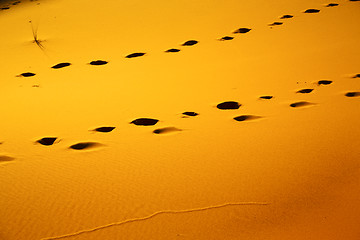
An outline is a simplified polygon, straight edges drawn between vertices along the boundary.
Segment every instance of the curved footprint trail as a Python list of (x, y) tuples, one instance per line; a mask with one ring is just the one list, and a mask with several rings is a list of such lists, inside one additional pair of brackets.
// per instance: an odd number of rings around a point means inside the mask
[(96, 227), (91, 229), (82, 230), (77, 232), (53, 237), (43, 238), (40, 240), (48, 240), (63, 239), (73, 237), (80, 235), (97, 231), (115, 226), (118, 226), (128, 224), (135, 222), (139, 222), (148, 220), (162, 214), (178, 214), (196, 212), (204, 211), (232, 206), (250, 206), (252, 205), (265, 206), (270, 204), (266, 202), (241, 202), (239, 203), (228, 203), (220, 205), (211, 206), (207, 207), (191, 209), (183, 210), (168, 210), (156, 212), (152, 214), (145, 217), (129, 219), (124, 221), (116, 222), (101, 226)]
[[(232, 34), (242, 34), (249, 33), (252, 29), (253, 28), (242, 27), (232, 32)], [(127, 58), (135, 58), (140, 57), (145, 55), (147, 53), (139, 52), (129, 54), (124, 57)], [(193, 46), (199, 43), (197, 40), (189, 40), (181, 44), (181, 46)], [(95, 60), (90, 62), (90, 65), (104, 65), (108, 63), (107, 61), (99, 60)], [(66, 67), (71, 65), (71, 63), (60, 63), (55, 65), (51, 67), (55, 69)], [(310, 8), (302, 12), (303, 13), (307, 14), (312, 13), (318, 13), (322, 10)], [(289, 14), (285, 14), (280, 17), (280, 19), (289, 19), (294, 18), (294, 16)], [(279, 26), (285, 24), (282, 22), (275, 21), (272, 23), (267, 25), (270, 26)], [(167, 53), (171, 52), (175, 53), (180, 51), (181, 50), (176, 48), (172, 48), (165, 51), (163, 52)], [(230, 36), (226, 36), (219, 39), (217, 40), (225, 41), (234, 39), (234, 37)], [(22, 73), (21, 76), (30, 77), (30, 76), (34, 76), (36, 74), (30, 73)], [(326, 7), (330, 7), (339, 6), (339, 4), (331, 3), (325, 6)]]
[[(226, 36), (216, 40), (222, 41), (227, 40), (231, 40), (235, 38), (235, 35), (240, 35), (246, 34), (252, 31), (252, 28), (242, 27), (237, 29), (232, 32), (233, 36)], [(241, 104), (237, 106), (229, 106), (236, 102), (229, 101), (218, 104), (218, 109), (235, 109), (240, 108)], [(321, 12), (321, 10), (317, 8), (309, 8), (302, 11), (301, 14), (316, 14)], [(181, 46), (186, 47), (193, 46), (199, 44), (199, 41), (195, 40), (189, 40), (182, 43)], [(55, 65), (50, 68), (57, 69), (67, 67), (73, 64), (67, 62), (63, 62)], [(127, 58), (135, 58), (144, 56), (147, 53), (139, 52), (129, 54), (124, 57)], [(307, 102), (301, 101), (290, 104), (290, 107), (295, 107), (307, 106), (311, 104)], [(88, 63), (91, 65), (97, 66), (106, 64), (109, 62), (102, 60), (95, 60)], [(35, 73), (25, 72), (16, 76), (21, 77), (32, 77), (36, 75)], [(329, 80), (320, 80), (317, 85), (328, 85), (333, 82)], [(278, 18), (281, 19), (293, 19), (295, 15), (285, 14)], [(295, 93), (311, 93), (314, 89), (301, 89)], [(282, 22), (273, 21), (275, 22), (267, 25), (272, 26), (279, 26), (285, 24)], [(322, 7), (327, 8), (332, 7), (339, 6), (339, 4), (335, 3), (330, 3)], [(358, 92), (348, 93), (344, 96), (349, 97), (353, 97), (358, 96)], [(179, 52), (181, 49), (172, 48), (165, 51), (166, 52)], [(270, 99), (274, 96), (262, 96), (259, 98), (266, 99)], [(137, 124), (135, 119), (132, 123), (136, 125), (153, 125), (151, 124)], [(359, 73), (353, 77), (355, 78), (358, 77)]]
[[(149, 133), (153, 132), (155, 134), (159, 134), (176, 132), (180, 132), (183, 128), (188, 129), (183, 126), (179, 126), (182, 127), (177, 129), (178, 125), (169, 122), (167, 118), (163, 116), (157, 116), (156, 114), (152, 113), (148, 115), (147, 113), (139, 113), (142, 112), (135, 109), (137, 112), (133, 115), (131, 115), (131, 119), (128, 119), (129, 121), (134, 120), (131, 122), (126, 122), (126, 119), (121, 119), (117, 122), (115, 123), (119, 123), (119, 125), (116, 124), (109, 124), (111, 125), (101, 122), (105, 120), (106, 120), (106, 115), (105, 117), (101, 117), (100, 122), (101, 123), (96, 123), (96, 126), (99, 125), (97, 128), (91, 127), (93, 128), (88, 128), (85, 126), (83, 130), (84, 131), (79, 134), (86, 134), (86, 130), (91, 131), (91, 133), (95, 133), (96, 131), (96, 137), (97, 137), (96, 141), (92, 142), (88, 141), (79, 141), (79, 139), (71, 139), (71, 142), (75, 143), (72, 145), (65, 143), (69, 146), (66, 147), (73, 150), (65, 153), (67, 154), (71, 154), (71, 156), (75, 155), (80, 159), (83, 157), (90, 156), (89, 158), (91, 161), (91, 157), (90, 155), (86, 155), (88, 150), (97, 149), (98, 146), (102, 146), (102, 141), (106, 138), (105, 142), (109, 140), (107, 139), (112, 139), (112, 137), (117, 136), (122, 136), (121, 134), (125, 135), (128, 134), (127, 136), (131, 135), (134, 133), (129, 131), (133, 130), (135, 128), (140, 131), (144, 130), (145, 131), (149, 131)], [(295, 89), (295, 87), (290, 87), (286, 89), (283, 89), (284, 91), (280, 93), (274, 92), (269, 91), (269, 89), (264, 89), (266, 90), (264, 93), (262, 88), (261, 92), (257, 92), (249, 91), (254, 93), (252, 101), (254, 102), (257, 98), (258, 99), (262, 101), (260, 104), (265, 104), (269, 103), (271, 105), (265, 105), (267, 106), (276, 105), (275, 107), (281, 107), (280, 104), (275, 104), (280, 102), (277, 101), (282, 99), (280, 98), (283, 97), (283, 93), (285, 95), (286, 90), (290, 89), (292, 89), (291, 91), (293, 92), (291, 96), (284, 100), (289, 103), (287, 103), (286, 109), (288, 109), (289, 110), (285, 113), (287, 114), (282, 115), (280, 120), (278, 119), (274, 118), (276, 123), (280, 123), (284, 121), (284, 119), (289, 118), (289, 124), (292, 124), (292, 122), (296, 122), (296, 119), (292, 118), (292, 119), (288, 117), (291, 116), (287, 113), (293, 114), (291, 113), (298, 114), (303, 114), (304, 117), (306, 113), (307, 114), (316, 113), (316, 108), (314, 112), (311, 108), (310, 111), (306, 110), (307, 107), (313, 105), (318, 104), (320, 98), (315, 100), (313, 104), (314, 97), (319, 96), (318, 93), (321, 93), (322, 90), (329, 91), (333, 89), (333, 85), (338, 86), (340, 86), (341, 82), (340, 80), (335, 77), (334, 78), (335, 74), (331, 75), (331, 72), (329, 76), (328, 77), (332, 80), (319, 80), (324, 76), (321, 76), (321, 78), (316, 77), (316, 78), (310, 80), (309, 78), (311, 78), (316, 74), (312, 72), (310, 72), (311, 77), (307, 78), (304, 79), (305, 84), (306, 82), (314, 84), (314, 85), (303, 85), (300, 87)], [(70, 239), (76, 238), (77, 240), (77, 236), (83, 236), (87, 237), (88, 236), (93, 237), (91, 234), (95, 232), (100, 233), (104, 233), (100, 231), (105, 229), (112, 230), (119, 230), (115, 227), (120, 226), (135, 226), (129, 224), (136, 223), (140, 223), (142, 224), (149, 223), (144, 221), (150, 220), (156, 218), (157, 220), (159, 219), (155, 217), (166, 215), (164, 216), (173, 216), (171, 217), (180, 216), (175, 214), (183, 214), (195, 212), (208, 211), (215, 209), (223, 208), (231, 206), (252, 206), (250, 205), (259, 206), (265, 206), (270, 204), (266, 202), (246, 202), (230, 203), (220, 204), (222, 205), (208, 206), (210, 202), (207, 202), (206, 207), (200, 208), (189, 209), (181, 210), (165, 210), (156, 212), (152, 212), (154, 211), (154, 209), (149, 212), (152, 213), (152, 214), (137, 218), (132, 218), (128, 219), (125, 217), (126, 220), (120, 221), (118, 220), (122, 219), (117, 215), (113, 218), (107, 218), (105, 219), (110, 219), (112, 220), (108, 220), (100, 219), (96, 219), (99, 220), (96, 224), (91, 224), (89, 221), (87, 226), (81, 225), (77, 227), (71, 228), (67, 228), (63, 226), (58, 226), (56, 230), (51, 234), (52, 230), (46, 234), (40, 233), (41, 237), (45, 236), (54, 235), (51, 237), (47, 237), (40, 239), (42, 240), (63, 239)], [(219, 99), (214, 100), (213, 104), (215, 101), (218, 105), (213, 106), (214, 110), (217, 106), (217, 109), (214, 111), (217, 116), (226, 116), (223, 118), (221, 118), (221, 121), (224, 121), (232, 119), (231, 121), (235, 121), (240, 122), (235, 125), (240, 127), (235, 127), (230, 129), (235, 129), (235, 131), (239, 131), (239, 129), (243, 129), (244, 131), (244, 136), (249, 136), (249, 133), (255, 133), (257, 132), (252, 130), (256, 127), (259, 127), (259, 124), (257, 124), (257, 119), (262, 119), (263, 117), (266, 118), (266, 116), (270, 116), (269, 112), (262, 114), (262, 112), (259, 112), (259, 116), (256, 111), (253, 116), (251, 112), (246, 112), (250, 110), (251, 110), (251, 103), (250, 103), (246, 101), (246, 97), (243, 98), (245, 99), (239, 99), (238, 96), (233, 95), (231, 96), (224, 94), (222, 94)], [(102, 58), (103, 56), (98, 57), (96, 56), (91, 56), (90, 58), (86, 58), (88, 61), (86, 64), (86, 60), (82, 63), (84, 65), (84, 69), (86, 68), (86, 71), (90, 71), (94, 70), (95, 71), (99, 70), (99, 72), (110, 69), (113, 67), (119, 67), (123, 63), (126, 61), (128, 63), (134, 64), (138, 64), (137, 60), (139, 60), (136, 58), (142, 58), (143, 56), (146, 58), (153, 59), (151, 53), (153, 52), (149, 51), (150, 55), (146, 49), (145, 51), (147, 52), (136, 52), (129, 50), (129, 54), (125, 56), (125, 54), (120, 56), (117, 56), (118, 59), (122, 58), (124, 62), (119, 62), (112, 64), (113, 63), (111, 58), (106, 58), (112, 56), (112, 55), (108, 56), (104, 56), (104, 58)], [(220, 41), (223, 42), (218, 44), (229, 44), (228, 46), (238, 46), (236, 45), (231, 45), (231, 44), (235, 44), (237, 39), (246, 38), (248, 34), (251, 34), (256, 31), (260, 32), (264, 35), (261, 36), (267, 36), (266, 32), (262, 32), (255, 27), (255, 29), (252, 28), (251, 24), (246, 24), (242, 25), (240, 22), (241, 26), (235, 26), (239, 29), (232, 32), (230, 30), (230, 32), (226, 34), (220, 33), (217, 39), (213, 38), (208, 41), (212, 41), (213, 45), (208, 45), (207, 44), (208, 48), (207, 50), (211, 51), (212, 50), (210, 46), (214, 47), (216, 43), (216, 41)], [(291, 25), (293, 20), (296, 20), (299, 15), (303, 13), (304, 18), (310, 17), (310, 18), (314, 17), (315, 20), (317, 17), (317, 13), (321, 14), (324, 12), (329, 11), (331, 10), (325, 10), (330, 8), (329, 7), (323, 8), (320, 10), (316, 9), (318, 8), (320, 9), (320, 7), (314, 6), (308, 6), (311, 7), (316, 7), (314, 8), (308, 8), (307, 11), (305, 7), (297, 16), (296, 14), (292, 15), (287, 14), (280, 17), (279, 15), (278, 19), (283, 19), (285, 20), (283, 22), (279, 22), (275, 19), (272, 19), (272, 21), (269, 21), (267, 25), (264, 24), (264, 26), (269, 26), (280, 29), (289, 24)], [(191, 104), (185, 106), (181, 106), (181, 108), (174, 110), (175, 112), (176, 113), (172, 112), (172, 114), (181, 114), (183, 115), (178, 117), (181, 118), (179, 117), (188, 118), (195, 118), (194, 122), (198, 121), (202, 121), (204, 119), (208, 116), (206, 111), (211, 107), (207, 105), (207, 102), (201, 102), (201, 106), (199, 108), (197, 105), (190, 103)], [(202, 40), (203, 39), (191, 40), (185, 41), (186, 39), (183, 39), (177, 42), (181, 43), (183, 43), (178, 45), (180, 46), (164, 46), (163, 51), (163, 55), (160, 56), (165, 56), (171, 54), (181, 52), (178, 54), (180, 54), (184, 53), (181, 51), (189, 51), (194, 50), (191, 48), (202, 47), (203, 43), (207, 42)], [(38, 143), (45, 146), (41, 146), (39, 147), (44, 148), (39, 150), (44, 152), (42, 149), (48, 150), (47, 148), (53, 148), (49, 150), (52, 150), (58, 146), (55, 146), (50, 147), (55, 143), (59, 143), (59, 138), (53, 136), (53, 133), (46, 132), (45, 134), (41, 133), (44, 137), (36, 141)], [(32, 70), (26, 71), (22, 69), (17, 72), (19, 81), (27, 81), (38, 80), (42, 78), (44, 73), (34, 71), (34, 73), (33, 74)], [(62, 71), (72, 71), (73, 67), (77, 67), (76, 64), (68, 62), (60, 62), (59, 60), (59, 64), (54, 64), (51, 68), (49, 65), (49, 71), (52, 71), (51, 74), (61, 74), (65, 72), (60, 72)], [(349, 88), (345, 93), (345, 91), (341, 93), (341, 97), (342, 97), (353, 104), (354, 102), (354, 97), (356, 102), (359, 98), (360, 94), (358, 90), (358, 89)], [(307, 167), (301, 168), (303, 165), (297, 161), (289, 162), (288, 163), (286, 159), (285, 160), (279, 158), (279, 162), (274, 162), (273, 161), (274, 165), (270, 167), (277, 167), (281, 166), (281, 164), (289, 163), (289, 166), (294, 166), (294, 168), (297, 167), (296, 164), (299, 164), (300, 168), (299, 172), (305, 169), (309, 171), (312, 171), (313, 169), (309, 170)], [(126, 149), (127, 144), (126, 146), (124, 143), (124, 147), (119, 144), (122, 140), (118, 140), (119, 138), (118, 137), (115, 141), (116, 144), (113, 145), (114, 148), (109, 148), (109, 152), (114, 151), (120, 149)], [(309, 155), (313, 154), (312, 150), (309, 146), (308, 142), (304, 142), (306, 143), (301, 146), (305, 147), (303, 149), (299, 149), (299, 148), (295, 143), (294, 146), (294, 150), (299, 152), (303, 150), (308, 150)], [(159, 143), (164, 140), (168, 140), (169, 139), (172, 140), (171, 137), (156, 137), (155, 141), (151, 140), (155, 144)], [(282, 178), (284, 179), (279, 179), (279, 185), (282, 184), (281, 187), (285, 186), (289, 183), (283, 180), (286, 178)], [(89, 214), (91, 214), (96, 218), (100, 217), (101, 218), (102, 213), (98, 212), (92, 212)], [(243, 145), (244, 150), (240, 155), (247, 152), (251, 152), (252, 149), (250, 148), (247, 149), (247, 145)], [(298, 179), (290, 179), (294, 181), (293, 184), (294, 186), (298, 183), (302, 181), (301, 177)], [(2, 159), (0, 155), (0, 162), (2, 161), (5, 162), (9, 160), (14, 160), (7, 157), (3, 157)], [(294, 131), (290, 131), (289, 136), (289, 138), (292, 137), (296, 136), (296, 132)], [(259, 181), (255, 179), (256, 175), (255, 177), (251, 177), (249, 178), (251, 182), (259, 183)], [(107, 185), (105, 184), (100, 182), (99, 181), (99, 185), (95, 185), (100, 187), (98, 188), (100, 189)], [(305, 200), (305, 202), (313, 200), (313, 196), (308, 195), (303, 197), (309, 197), (309, 199)], [(267, 137), (262, 135), (259, 137), (254, 135), (254, 139), (262, 139)], [(111, 202), (110, 207), (112, 207), (118, 204), (116, 200)], [(286, 154), (290, 154), (288, 153), (279, 153), (278, 157), (286, 157)], [(260, 176), (267, 180), (272, 178), (268, 177), (273, 175), (269, 174), (265, 176)], [(360, 78), (360, 74), (357, 74), (352, 77), (356, 80)], [(267, 123), (266, 123), (266, 127), (273, 126), (273, 121), (272, 124), (269, 120), (269, 124)], [(236, 165), (236, 167), (238, 163), (231, 163), (231, 164), (227, 162), (229, 169), (232, 164)], [(80, 220), (76, 218), (74, 219), (70, 219), (69, 225), (73, 221), (75, 221)], [(21, 227), (21, 223), (13, 230), (10, 231), (15, 231)], [(79, 188), (77, 186), (72, 188), (76, 193)], [(228, 148), (229, 150), (233, 150), (232, 148), (233, 144), (229, 144)], [(275, 196), (277, 194), (276, 189), (272, 188), (271, 189), (270, 191), (275, 192)], [(250, 156), (249, 159), (252, 160), (260, 160), (255, 158), (257, 157), (251, 158), (254, 156)], [(290, 146), (292, 145), (284, 145), (283, 148), (286, 152), (286, 148)], [(253, 197), (251, 198), (247, 198), (250, 199), (264, 199), (264, 198)], [(61, 215), (57, 220), (61, 221), (66, 218), (65, 217), (61, 218)], [(213, 132), (215, 133), (208, 134), (211, 136), (216, 136), (217, 132)], [(280, 135), (276, 133), (271, 133), (275, 136), (274, 140), (275, 138)], [(118, 171), (123, 171), (123, 173), (127, 173), (127, 171), (121, 168), (118, 169), (122, 169)], [(225, 172), (229, 170), (225, 168), (224, 168), (219, 171), (221, 171)], [(199, 149), (204, 150), (204, 154), (206, 152), (208, 147), (204, 148)], [(149, 163), (149, 166), (153, 166), (152, 164), (156, 167), (156, 163), (154, 164), (155, 163)], [(178, 166), (183, 166), (182, 162), (175, 162), (180, 165)], [(196, 168), (198, 163), (194, 162), (195, 166), (194, 169), (194, 173)], [(103, 178), (108, 179), (106, 178), (112, 179), (110, 178), (114, 176), (106, 176)], [(266, 198), (265, 199), (270, 199), (275, 202), (278, 199)], [(325, 144), (320, 146), (328, 147), (331, 145), (326, 145), (326, 143), (323, 143)], [(313, 150), (315, 151), (320, 154), (321, 154), (321, 150)], [(261, 140), (259, 144), (258, 142), (256, 147), (261, 146)], [(325, 94), (321, 97), (327, 97), (330, 95), (325, 95), (326, 93), (322, 92)], [(301, 156), (297, 159), (295, 157), (295, 160), (299, 160), (299, 159), (303, 160)], [(124, 179), (126, 179), (131, 175), (125, 175)], [(191, 120), (185, 120), (183, 121), (189, 121), (186, 123), (192, 123)], [(260, 126), (261, 130), (261, 127), (266, 130), (264, 126), (265, 124), (264, 124)], [(334, 132), (337, 133), (340, 131), (336, 129), (335, 128)], [(180, 137), (184, 137), (185, 134), (180, 134), (179, 133)], [(263, 156), (259, 153), (256, 153), (256, 156)], [(243, 163), (247, 164), (247, 160), (245, 158)], [(205, 188), (207, 186), (205, 185), (201, 185), (201, 188)], [(322, 72), (323, 75), (324, 73), (327, 77), (327, 75), (326, 71)], [(116, 164), (117, 164), (122, 166), (122, 163), (117, 162)], [(298, 190), (291, 190), (291, 193), (293, 193)], [(228, 128), (227, 128), (225, 133), (229, 133)], [(51, 151), (51, 154), (56, 153), (56, 151)], [(96, 208), (100, 206), (101, 207), (101, 205), (96, 205), (94, 204)], [(172, 126), (175, 125), (175, 127), (163, 127), (166, 126)], [(304, 126), (300, 126), (300, 129), (304, 129)], [(271, 142), (277, 143), (277, 141), (273, 141), (271, 138)], [(86, 166), (87, 166), (87, 163), (80, 163)], [(170, 164), (166, 165), (170, 170)], [(237, 171), (236, 176), (241, 175)], [(241, 139), (237, 141), (240, 143), (243, 140)], [(256, 120), (254, 124), (253, 125), (252, 120)], [(120, 124), (124, 124), (124, 128), (123, 129), (121, 125)], [(50, 68), (55, 69), (59, 69), (57, 70), (50, 70)], [(287, 126), (285, 126), (281, 129), (286, 129)], [(200, 134), (196, 133), (193, 134), (198, 134), (195, 136), (200, 136)], [(79, 202), (74, 205), (81, 205)], [(89, 68), (85, 67), (85, 64), (89, 65), (88, 66), (88, 67)], [(94, 126), (92, 122), (89, 126)], [(196, 125), (194, 125), (193, 129), (196, 129)], [(219, 137), (220, 140), (215, 140), (219, 142), (222, 140)], [(254, 170), (254, 171), (262, 168), (260, 167)], [(97, 193), (102, 194), (102, 190)], [(101, 197), (97, 196), (96, 197), (96, 198), (101, 199)], [(63, 235), (59, 235), (57, 234), (62, 234), (64, 233), (68, 233)], [(319, 131), (319, 132), (323, 130), (323, 128), (322, 127)], [(283, 139), (278, 140), (282, 143)], [(81, 200), (85, 199), (82, 195)], [(298, 130), (299, 128), (295, 127), (295, 130)], [(111, 168), (109, 172), (114, 171)], [(109, 223), (108, 224), (102, 225), (100, 225), (105, 223)], [(223, 45), (219, 45), (222, 49)], [(174, 56), (174, 58), (180, 57), (178, 56)], [(230, 136), (231, 136), (231, 132), (230, 134), (225, 137)], [(217, 152), (214, 150), (215, 154), (220, 152)], [(63, 174), (67, 177), (67, 173)], [(334, 149), (329, 149), (330, 152)], [(259, 186), (260, 189), (264, 186)], [(115, 214), (119, 214), (115, 211), (114, 212)], [(115, 128), (117, 129), (113, 132), (112, 132)], [(63, 132), (60, 134), (64, 136)], [(230, 155), (226, 155), (226, 157), (232, 155), (228, 154)], [(99, 208), (100, 210), (98, 211), (103, 211), (101, 210), (103, 209)], [(297, 99), (292, 99), (292, 97), (296, 98)], [(185, 151), (186, 155), (187, 154), (189, 153)], [(72, 164), (70, 161), (69, 165), (71, 165)], [(268, 164), (267, 161), (264, 165)], [(295, 82), (295, 78), (294, 80), (290, 80)], [(274, 99), (275, 97), (275, 101), (270, 99)], [(158, 108), (155, 106), (154, 104), (154, 108)], [(196, 116), (200, 115), (200, 117), (196, 117)], [(140, 132), (141, 135), (144, 132)], [(109, 133), (104, 135), (103, 133)], [(295, 139), (295, 142), (297, 142), (297, 139)], [(204, 146), (206, 144), (204, 144), (200, 146)], [(266, 147), (265, 150), (269, 150)], [(317, 157), (313, 159), (317, 160)], [(307, 159), (304, 159), (305, 163)], [(77, 162), (76, 162), (76, 164), (81, 164)], [(249, 165), (254, 163), (248, 163)], [(134, 167), (138, 167), (140, 165), (138, 165)], [(291, 168), (287, 166), (286, 166), (286, 168)], [(218, 186), (221, 186), (220, 182)], [(220, 192), (223, 190), (217, 190)], [(47, 209), (43, 211), (49, 210), (49, 209), (43, 208)], [(24, 233), (27, 230), (23, 230)], [(252, 80), (250, 79), (249, 79), (245, 81)], [(246, 123), (239, 123), (241, 122), (245, 122)], [(194, 175), (194, 176), (196, 177), (194, 178), (199, 177)], [(283, 177), (281, 176), (275, 176), (278, 177)], [(335, 84), (331, 84), (333, 83), (333, 80)], [(188, 111), (184, 112), (182, 112), (186, 110)], [(249, 124), (246, 122), (251, 122)], [(125, 126), (130, 126), (126, 128)], [(174, 139), (178, 137), (177, 135)], [(343, 150), (340, 150), (340, 154), (341, 152)], [(266, 161), (267, 156), (265, 156)], [(25, 224), (23, 225), (27, 224), (24, 220)], [(239, 27), (244, 27), (242, 28), (238, 28)], [(245, 27), (249, 27), (250, 28), (245, 28)], [(190, 36), (188, 39), (191, 39)], [(174, 47), (175, 48), (170, 48), (170, 47)], [(276, 122), (276, 120), (279, 120), (279, 121)], [(246, 151), (246, 150), (250, 150), (251, 151)], [(226, 199), (230, 199), (228, 198), (223, 198)], [(70, 213), (74, 210), (71, 210)], [(316, 83), (313, 81), (317, 81)], [(300, 109), (304, 109), (304, 111), (302, 110)], [(61, 137), (62, 140), (62, 136), (58, 136)], [(286, 193), (284, 193), (285, 197)], [(90, 227), (94, 227), (92, 228), (88, 228)], [(243, 103), (244, 105), (240, 104)], [(329, 121), (332, 123), (334, 122)], [(77, 155), (75, 154), (80, 153)], [(106, 168), (103, 169), (107, 170)], [(274, 34), (276, 34), (275, 31)], [(242, 97), (241, 94), (240, 97)], [(209, 120), (209, 118), (206, 119)], [(150, 136), (149, 139), (151, 138), (152, 139)], [(211, 146), (210, 143), (209, 146)], [(66, 196), (65, 199), (67, 199)], [(110, 210), (113, 211), (113, 209)], [(64, 227), (64, 229), (61, 228)], [(291, 21), (290, 23), (288, 22)], [(255, 39), (255, 34), (254, 37)], [(181, 41), (184, 40), (183, 42)], [(167, 49), (169, 50), (164, 50)], [(156, 54), (155, 52), (154, 55)], [(156, 60), (156, 55), (155, 58)], [(340, 75), (335, 75), (338, 76)], [(326, 76), (325, 79), (327, 78)], [(313, 86), (316, 85), (318, 86)], [(249, 108), (247, 107), (250, 106)], [(288, 114), (287, 116), (285, 115)], [(207, 121), (210, 122), (212, 121)], [(68, 131), (70, 130), (65, 130)], [(248, 131), (250, 132), (245, 132)], [(84, 154), (82, 153), (85, 152)], [(211, 157), (213, 156), (208, 156)], [(257, 161), (252, 161), (255, 162)], [(69, 163), (64, 163), (67, 164)], [(96, 164), (98, 163), (93, 163)], [(12, 164), (15, 165), (17, 164)], [(246, 164), (245, 167), (246, 169)], [(121, 174), (117, 175), (118, 176)], [(296, 175), (295, 173), (294, 176)], [(164, 208), (159, 208), (162, 209)]]

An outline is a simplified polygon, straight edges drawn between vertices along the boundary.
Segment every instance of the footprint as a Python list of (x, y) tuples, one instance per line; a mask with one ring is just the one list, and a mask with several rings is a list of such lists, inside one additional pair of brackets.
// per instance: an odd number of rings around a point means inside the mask
[(190, 41), (186, 41), (186, 42), (181, 45), (183, 46), (192, 46), (198, 43), (198, 41), (194, 40), (188, 40)]
[(347, 97), (359, 97), (360, 96), (360, 92), (349, 92), (344, 95)]
[(293, 15), (286, 14), (281, 17), (279, 18), (282, 19), (288, 19), (293, 18)]
[(318, 9), (307, 9), (307, 10), (303, 12), (305, 13), (318, 13), (321, 11)]
[(53, 145), (57, 138), (55, 137), (45, 137), (43, 138), (42, 138), (36, 141), (36, 142), (41, 144), (47, 146)]
[(261, 118), (260, 116), (250, 115), (242, 115), (240, 116), (234, 117), (233, 119), (237, 121), (244, 121), (253, 120)]
[(328, 3), (330, 4), (326, 5), (326, 7), (332, 7), (339, 6), (339, 4), (335, 3)]
[(297, 102), (290, 104), (290, 107), (296, 108), (299, 107), (303, 107), (311, 105), (313, 105), (312, 103), (304, 101), (299, 101), (301, 102)]
[(222, 37), (222, 38), (218, 40), (222, 41), (226, 41), (234, 39), (234, 37), (228, 36), (224, 36), (226, 37)]
[(273, 98), (273, 96), (262, 96), (258, 97), (261, 99), (265, 99), (269, 100)]
[(328, 85), (332, 83), (332, 81), (328, 80), (321, 80), (316, 83), (319, 85)]
[(4, 7), (0, 8), (2, 10), (7, 10), (11, 8), (9, 7)]
[(297, 93), (310, 93), (315, 89), (302, 89), (296, 92)]
[(155, 129), (153, 132), (153, 133), (158, 134), (162, 134), (169, 133), (173, 132), (182, 131), (182, 130), (175, 127), (165, 127), (163, 128)]
[(35, 73), (27, 72), (23, 73), (19, 74), (21, 75), (17, 75), (17, 77), (31, 77), (37, 75)]
[(172, 48), (165, 51), (167, 53), (173, 53), (178, 52), (181, 50), (179, 49)]
[(195, 116), (200, 115), (198, 113), (194, 112), (184, 112), (181, 114), (188, 116)]
[(217, 105), (217, 108), (220, 109), (224, 110), (237, 109), (242, 105), (237, 102), (233, 101), (227, 101), (222, 103), (221, 103)]
[(252, 30), (249, 28), (240, 28), (236, 30), (232, 33), (238, 34), (236, 33), (238, 33), (245, 34), (243, 33), (247, 33)]
[(354, 78), (360, 78), (360, 74), (357, 74), (352, 77)]
[(15, 158), (8, 156), (4, 155), (0, 155), (0, 163), (5, 162), (9, 162), (15, 160)]
[(102, 145), (96, 142), (81, 142), (70, 146), (69, 148), (76, 150), (80, 150), (91, 149), (99, 146)]
[(360, 0), (348, 0), (350, 1), (354, 1), (352, 2), (359, 1), (360, 1)]
[(278, 26), (284, 24), (281, 22), (274, 22), (270, 24), (268, 25), (270, 26)]
[(64, 62), (66, 63), (60, 63), (53, 66), (50, 68), (57, 69), (58, 69), (69, 66), (72, 64), (70, 63)]
[(15, 1), (17, 2), (13, 2), (12, 5), (16, 5), (22, 2), (20, 1)]
[(109, 62), (101, 60), (95, 60), (97, 61), (92, 61), (91, 60), (90, 65), (104, 65), (108, 63)]
[(147, 53), (137, 52), (137, 53), (133, 53), (126, 56), (125, 58), (133, 58), (143, 56)]
[(154, 125), (160, 120), (148, 118), (139, 118), (137, 119), (136, 119), (129, 123), (134, 124), (140, 126), (149, 126)]
[(102, 133), (106, 133), (110, 132), (116, 128), (114, 127), (99, 127), (94, 129), (93, 130), (93, 131), (102, 132)]

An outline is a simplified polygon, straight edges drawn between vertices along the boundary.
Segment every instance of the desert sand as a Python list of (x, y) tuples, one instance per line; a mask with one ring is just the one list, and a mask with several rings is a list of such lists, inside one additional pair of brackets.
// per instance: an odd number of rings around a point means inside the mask
[(0, 97), (0, 240), (102, 239), (189, 239), (204, 240), (219, 239), (318, 240), (359, 239), (360, 206), (360, 167), (360, 110), (360, 1), (341, 0), (334, 2), (320, 0), (192, 1), (147, 1), (40, 0), (36, 1), (0, 1), (1, 50)]

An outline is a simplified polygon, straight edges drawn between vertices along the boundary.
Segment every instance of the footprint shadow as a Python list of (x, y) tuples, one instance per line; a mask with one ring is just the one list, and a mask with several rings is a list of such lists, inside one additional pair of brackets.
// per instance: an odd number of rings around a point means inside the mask
[(0, 164), (3, 163), (11, 162), (15, 160), (15, 159), (16, 158), (5, 155), (0, 155)]
[(233, 119), (239, 122), (254, 120), (257, 120), (264, 117), (253, 115), (241, 115), (239, 116), (233, 118)]
[(225, 102), (220, 103), (216, 106), (218, 109), (225, 110), (231, 110), (240, 109), (238, 108), (242, 105), (235, 101), (227, 101)]
[(305, 101), (298, 101), (300, 102), (295, 102), (290, 104), (289, 106), (293, 108), (298, 108), (310, 106), (314, 105), (314, 103), (312, 103)]
[(70, 149), (77, 150), (92, 150), (101, 146), (102, 146), (104, 145), (97, 142), (80, 142), (75, 144), (74, 144), (69, 147)]
[(156, 134), (164, 134), (178, 132), (183, 130), (175, 127), (165, 127), (163, 128), (159, 128), (154, 130), (153, 133)]

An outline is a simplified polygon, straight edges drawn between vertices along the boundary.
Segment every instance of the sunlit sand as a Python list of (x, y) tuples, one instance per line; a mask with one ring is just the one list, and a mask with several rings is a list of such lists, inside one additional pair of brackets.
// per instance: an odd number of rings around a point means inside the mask
[(360, 157), (360, 60), (360, 1), (342, 0), (334, 2), (320, 0), (308, 1), (263, 0), (253, 1), (162, 1), (110, 1), (31, 0), (25, 1), (0, 1), (1, 50), (0, 199), (0, 240), (102, 239), (189, 239), (204, 240), (221, 239), (318, 240), (359, 239), (360, 203), (359, 161)]

